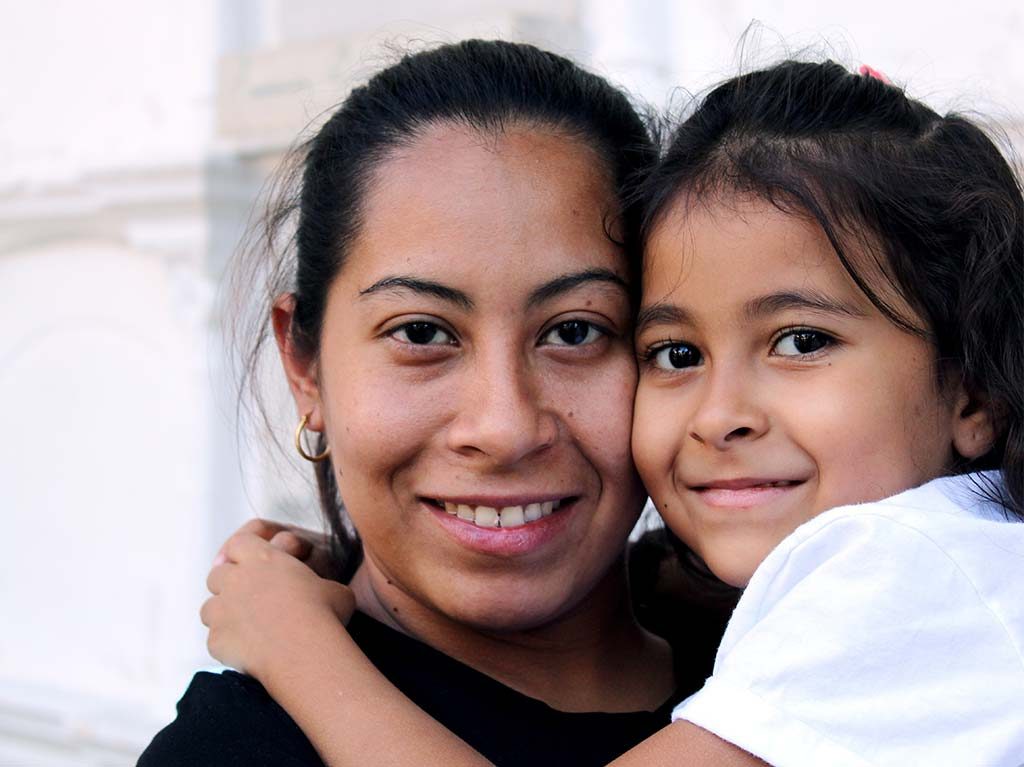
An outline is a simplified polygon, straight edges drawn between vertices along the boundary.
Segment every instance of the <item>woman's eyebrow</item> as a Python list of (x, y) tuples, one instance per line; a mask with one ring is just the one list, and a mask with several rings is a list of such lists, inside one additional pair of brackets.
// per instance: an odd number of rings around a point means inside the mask
[(627, 283), (610, 269), (600, 268), (596, 268), (562, 275), (547, 282), (532, 291), (527, 301), (527, 307), (534, 307), (583, 284), (594, 282), (610, 283), (619, 287), (628, 294), (629, 289)]
[(397, 275), (383, 278), (358, 293), (361, 297), (384, 291), (399, 291), (406, 290), (441, 299), (468, 311), (474, 309), (474, 302), (466, 293), (434, 281), (408, 276)]

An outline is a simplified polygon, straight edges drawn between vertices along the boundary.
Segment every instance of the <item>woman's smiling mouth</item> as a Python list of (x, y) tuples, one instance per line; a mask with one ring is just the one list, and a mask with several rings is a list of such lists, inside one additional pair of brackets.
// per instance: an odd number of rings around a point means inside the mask
[(581, 495), (572, 496), (456, 497), (444, 500), (420, 496), (422, 506), (447, 534), (460, 546), (490, 557), (513, 558), (546, 552), (545, 556), (550, 556), (550, 547), (564, 544), (567, 540), (565, 534), (586, 504), (579, 503)]
[(482, 528), (516, 528), (538, 521), (549, 516), (559, 509), (574, 502), (578, 496), (567, 496), (558, 498), (539, 500), (535, 499), (519, 500), (502, 505), (494, 500), (475, 503), (468, 499), (441, 500), (430, 498), (422, 499), (429, 505), (461, 520)]

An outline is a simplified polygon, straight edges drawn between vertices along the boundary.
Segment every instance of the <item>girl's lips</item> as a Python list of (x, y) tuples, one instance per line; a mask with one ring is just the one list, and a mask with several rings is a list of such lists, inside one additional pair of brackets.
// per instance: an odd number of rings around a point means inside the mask
[(803, 484), (803, 480), (736, 480), (732, 481), (711, 483), (692, 488), (708, 506), (719, 508), (747, 508), (773, 501), (790, 493)]

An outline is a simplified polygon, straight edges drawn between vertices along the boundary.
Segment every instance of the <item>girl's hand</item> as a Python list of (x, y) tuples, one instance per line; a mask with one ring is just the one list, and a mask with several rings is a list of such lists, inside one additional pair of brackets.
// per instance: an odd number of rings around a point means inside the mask
[[(304, 562), (319, 576), (329, 579), (333, 574), (333, 567), (330, 556), (330, 546), (328, 536), (308, 529), (257, 518), (253, 518), (241, 526), (235, 533), (252, 533), (269, 542), (274, 546)], [(214, 567), (226, 561), (224, 553), (227, 542), (217, 553), (213, 563)]]
[(319, 577), (304, 563), (258, 534), (243, 529), (231, 537), (222, 548), (223, 561), (212, 568), (206, 584), (213, 596), (205, 602), (200, 612), (201, 621), (209, 628), (207, 644), (210, 654), (222, 663), (255, 676), (266, 685), (273, 673), (287, 673), (292, 664), (319, 647), (326, 640), (344, 630), (341, 625), (350, 618), (355, 606), (354, 595), (346, 586)]

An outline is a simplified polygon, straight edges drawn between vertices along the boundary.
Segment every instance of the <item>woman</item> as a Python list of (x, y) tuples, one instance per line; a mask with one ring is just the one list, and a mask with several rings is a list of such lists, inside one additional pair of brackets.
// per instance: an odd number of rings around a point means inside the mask
[[(713, 652), (715, 635), (696, 652), (692, 681), (674, 690), (671, 650), (635, 621), (628, 596), (624, 547), (645, 498), (629, 454), (631, 406), (636, 374), (631, 340), (638, 265), (631, 188), (655, 154), (648, 133), (623, 94), (562, 58), (522, 44), (469, 41), (404, 58), (351, 94), (305, 150), (293, 270), (269, 314), (300, 421), (296, 446), (316, 463), (321, 499), (335, 539), (337, 567), (356, 593), (359, 610), (349, 632), (374, 663), (415, 702), (497, 764), (604, 764), (665, 724), (670, 705), (696, 685)], [(229, 673), (198, 674), (180, 703), (178, 719), (156, 737), (139, 764), (317, 764), (320, 760), (297, 728), (254, 679)], [(298, 438), (310, 430), (321, 435), (313, 454)], [(349, 536), (345, 511), (359, 537)]]

